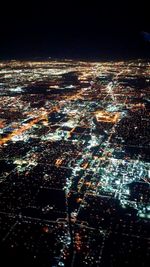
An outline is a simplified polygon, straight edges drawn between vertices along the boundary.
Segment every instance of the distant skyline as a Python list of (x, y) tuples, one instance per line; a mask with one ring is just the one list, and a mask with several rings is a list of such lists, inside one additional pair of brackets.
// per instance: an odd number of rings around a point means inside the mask
[(141, 31), (150, 32), (149, 19), (149, 9), (147, 4), (143, 0), (141, 4), (136, 3), (132, 8), (129, 2), (113, 3), (97, 1), (82, 4), (75, 2), (68, 3), (64, 1), (60, 3), (55, 1), (50, 1), (49, 4), (44, 1), (40, 3), (34, 3), (27, 4), (24, 0), (19, 7), (16, 3), (7, 4), (3, 7), (0, 22), (0, 34), (1, 38), (0, 47), (0, 58), (9, 58), (48, 57), (61, 57), (99, 59), (130, 58), (149, 57), (150, 53), (150, 48), (141, 35)]

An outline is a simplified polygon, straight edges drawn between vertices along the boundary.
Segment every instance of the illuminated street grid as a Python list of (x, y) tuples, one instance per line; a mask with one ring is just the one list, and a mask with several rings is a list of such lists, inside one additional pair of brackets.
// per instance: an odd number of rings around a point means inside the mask
[(148, 266), (149, 248), (150, 194), (150, 64), (141, 60), (120, 62), (103, 62), (55, 61), (50, 60), (41, 62), (27, 62), (16, 61), (0, 62), (0, 136), (0, 155), (0, 224), (1, 252), (6, 266), (9, 261), (17, 266), (106, 266)]

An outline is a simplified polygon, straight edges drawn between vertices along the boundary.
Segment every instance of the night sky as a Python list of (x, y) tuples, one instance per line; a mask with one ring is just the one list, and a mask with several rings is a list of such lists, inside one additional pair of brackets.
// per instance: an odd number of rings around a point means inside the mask
[(133, 1), (120, 1), (120, 3), (115, 3), (115, 1), (86, 1), (82, 2), (72, 1), (68, 3), (64, 1), (49, 1), (48, 3), (43, 0), (40, 3), (20, 1), (20, 5), (11, 1), (13, 3), (6, 2), (1, 10), (0, 21), (0, 58), (23, 58), (46, 57), (97, 59), (112, 59), (144, 57), (148, 58), (150, 54), (150, 44), (144, 40), (141, 34), (141, 31), (150, 32), (149, 13), (148, 1), (138, 1), (133, 5)]

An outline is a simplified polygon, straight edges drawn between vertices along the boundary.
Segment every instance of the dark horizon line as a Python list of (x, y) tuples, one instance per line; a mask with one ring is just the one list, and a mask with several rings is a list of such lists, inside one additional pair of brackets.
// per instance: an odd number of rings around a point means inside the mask
[(150, 59), (150, 53), (143, 53), (135, 51), (135, 53), (131, 53), (129, 50), (129, 53), (112, 53), (112, 54), (105, 52), (99, 51), (101, 52), (96, 51), (95, 53), (83, 53), (78, 52), (74, 53), (70, 52), (71, 53), (66, 52), (62, 53), (43, 53), (39, 52), (35, 53), (27, 52), (23, 55), (20, 53), (11, 53), (7, 55), (6, 53), (0, 53), (0, 61), (6, 61), (19, 60), (23, 61), (36, 60), (46, 61), (50, 59), (53, 60), (65, 60), (84, 61), (92, 61), (90, 62), (96, 61), (100, 62), (101, 61), (108, 61), (137, 60), (145, 60), (149, 61)]

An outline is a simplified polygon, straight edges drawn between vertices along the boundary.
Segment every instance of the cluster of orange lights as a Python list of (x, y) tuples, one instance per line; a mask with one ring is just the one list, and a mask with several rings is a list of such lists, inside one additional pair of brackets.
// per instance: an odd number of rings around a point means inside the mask
[(101, 111), (97, 111), (96, 113), (95, 111), (95, 115), (98, 122), (102, 122), (115, 123), (119, 120), (120, 114), (119, 112), (111, 112)]
[(59, 167), (62, 163), (64, 161), (61, 159), (57, 159), (55, 163), (55, 166)]
[(5, 126), (6, 124), (4, 120), (0, 119), (0, 128), (6, 127)]
[(78, 234), (80, 233), (75, 233), (75, 246), (77, 251), (80, 251), (81, 249), (82, 244), (80, 235)]
[(133, 111), (136, 110), (134, 111), (141, 109), (145, 109), (145, 104), (139, 103), (137, 104), (133, 104), (132, 107), (132, 111)]
[(0, 140), (0, 145), (2, 145), (6, 143), (12, 139), (13, 137), (23, 134), (23, 133), (31, 128), (40, 121), (43, 120), (47, 119), (46, 118), (45, 115), (42, 115), (34, 119), (28, 123), (24, 125), (23, 125), (17, 129), (16, 129), (11, 133), (9, 134), (5, 137)]

